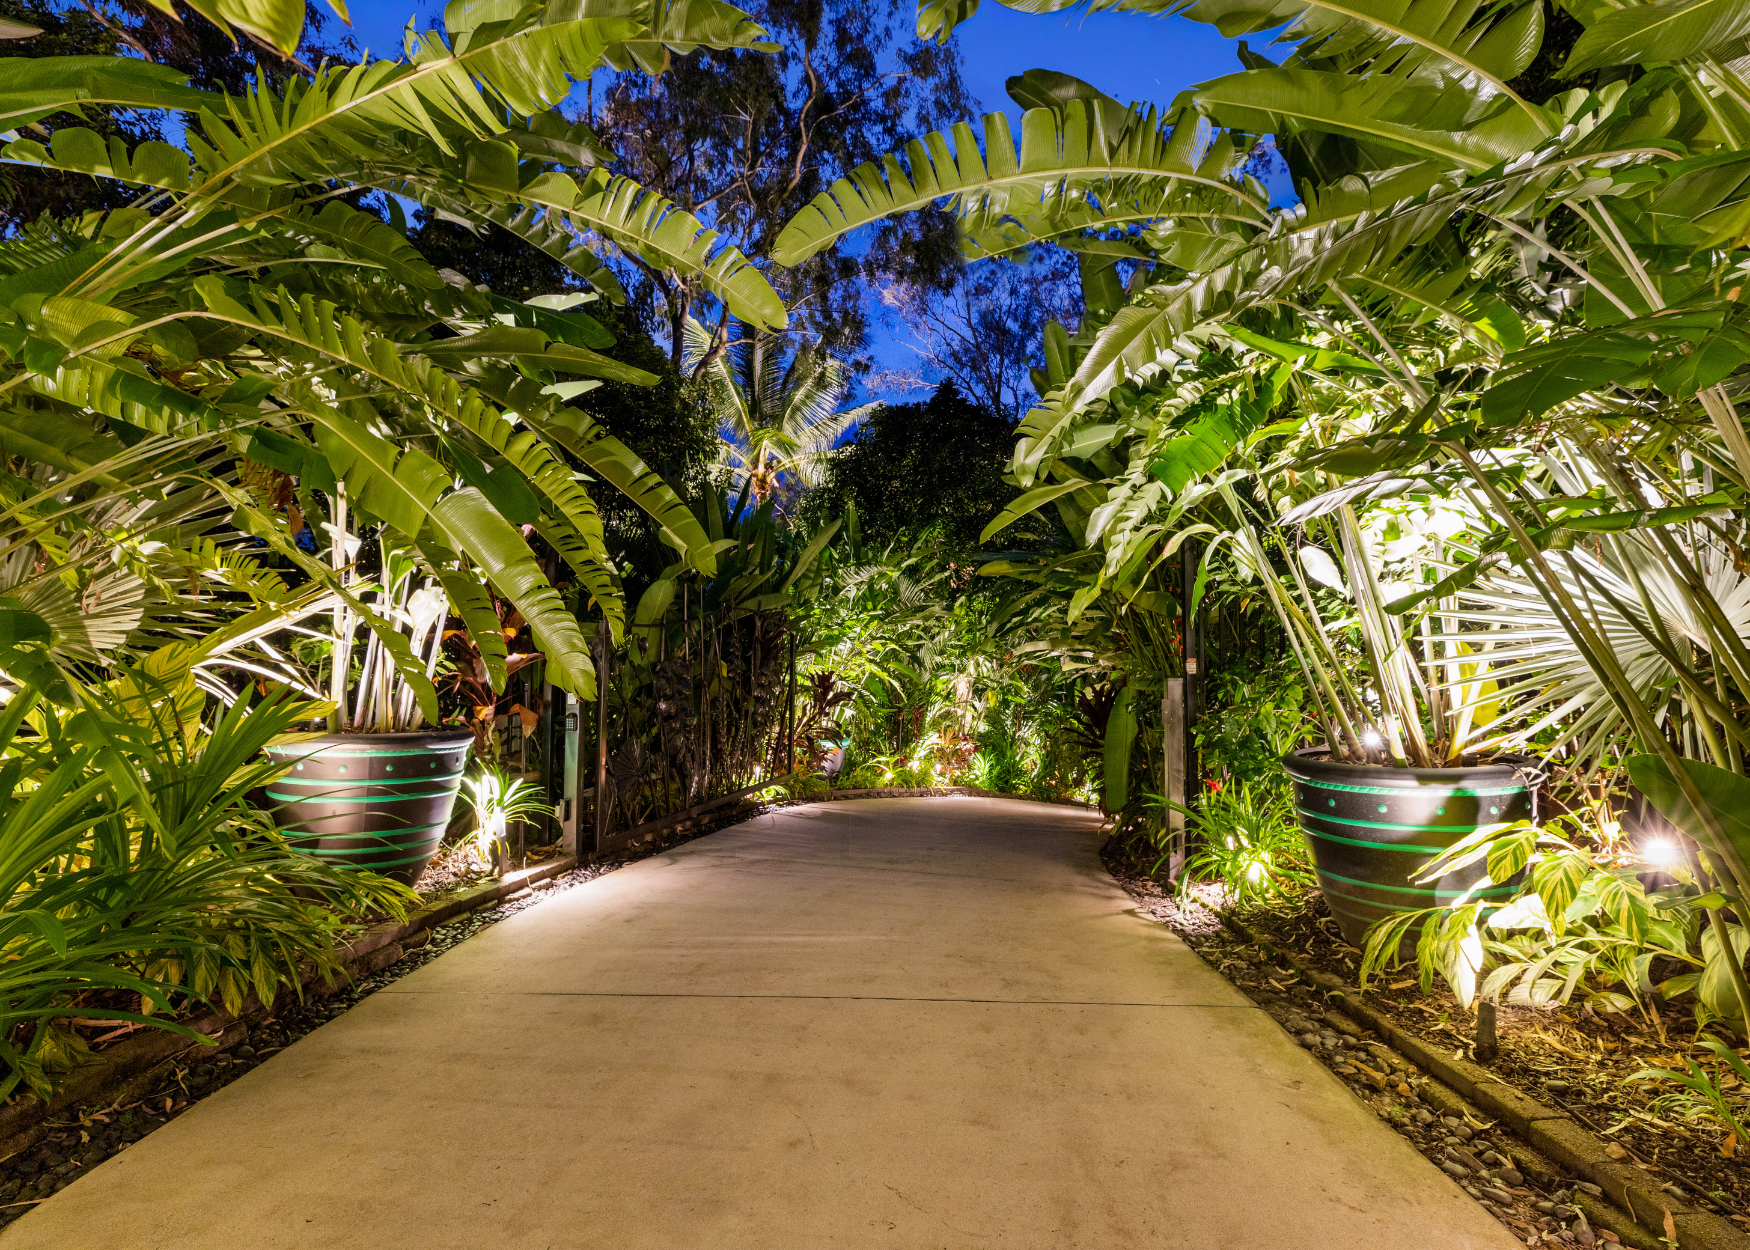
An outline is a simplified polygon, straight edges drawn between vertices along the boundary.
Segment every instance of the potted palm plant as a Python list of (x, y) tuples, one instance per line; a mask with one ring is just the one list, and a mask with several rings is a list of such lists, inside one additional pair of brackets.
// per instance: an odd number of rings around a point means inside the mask
[[(1489, 658), (1477, 632), (1463, 630), (1444, 600), (1407, 628), (1403, 611), (1422, 598), (1423, 570), (1432, 568), (1438, 586), (1441, 525), (1419, 517), (1415, 523), (1368, 526), (1349, 503), (1325, 496), (1285, 513), (1283, 523), (1304, 525), (1305, 544), (1295, 549), (1277, 529), (1272, 554), (1255, 528), (1242, 527), (1236, 538), (1262, 582), (1307, 677), (1325, 741), (1288, 752), (1282, 760), (1293, 783), (1297, 818), (1314, 858), (1320, 888), (1348, 941), (1360, 948), (1371, 926), (1394, 915), (1469, 900), (1506, 899), (1516, 888), (1508, 882), (1482, 882), (1485, 866), (1470, 862), (1432, 880), (1420, 880), (1419, 866), (1486, 826), (1535, 819), (1539, 773), (1533, 761), (1511, 750), (1524, 739), (1524, 726), (1505, 731)], [(1428, 535), (1390, 570), (1380, 553), (1387, 527), (1395, 534)], [(1339, 651), (1343, 634), (1359, 635), (1365, 679), (1354, 678)], [(1314, 585), (1323, 585), (1325, 603), (1340, 602), (1348, 612), (1334, 615), (1323, 606)], [(1288, 576), (1278, 579), (1270, 570), (1285, 565)]]
[[(371, 870), (406, 884), (414, 882), (438, 848), (448, 825), (475, 736), (471, 729), (427, 725), (436, 701), (423, 697), (438, 661), (450, 602), (447, 592), (422, 572), (410, 553), (385, 545), (376, 588), (362, 586), (336, 609), (331, 651), (330, 696), (335, 706), (327, 735), (267, 747), (269, 756), (290, 766), (266, 791), (282, 829), (300, 850), (333, 862)], [(345, 569), (357, 554), (358, 538), (336, 530), (333, 557)], [(368, 613), (373, 617), (354, 677), (355, 638)]]

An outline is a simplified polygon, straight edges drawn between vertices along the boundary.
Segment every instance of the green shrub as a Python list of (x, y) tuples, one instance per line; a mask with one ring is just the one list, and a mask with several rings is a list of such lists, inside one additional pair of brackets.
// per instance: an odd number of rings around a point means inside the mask
[(1305, 741), (1308, 724), (1305, 689), (1297, 671), (1289, 666), (1278, 665), (1260, 674), (1217, 673), (1214, 678), (1208, 704), (1220, 712), (1201, 717), (1191, 731), (1206, 772), (1221, 775), (1229, 782), (1260, 783), (1280, 776), (1280, 757)]
[(1187, 816), (1188, 831), (1201, 842), (1188, 858), (1179, 884), (1182, 899), (1195, 881), (1217, 880), (1224, 885), (1232, 902), (1266, 902), (1294, 896), (1316, 884), (1309, 853), (1293, 814), (1291, 789), (1279, 769), (1274, 779), (1232, 782), (1205, 795), (1201, 807)]
[(812, 775), (799, 778), (780, 788), (793, 800), (804, 801), (819, 799), (831, 794), (833, 787), (831, 782), (823, 776)]
[(865, 764), (855, 769), (841, 784), (842, 789), (865, 789), (878, 788), (886, 784), (884, 779), (886, 775), (885, 770), (874, 764)]

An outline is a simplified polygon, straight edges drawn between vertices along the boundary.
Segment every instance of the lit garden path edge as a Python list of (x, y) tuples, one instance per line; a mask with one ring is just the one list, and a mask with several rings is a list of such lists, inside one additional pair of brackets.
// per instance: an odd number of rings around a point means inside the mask
[(1305, 1247), (1356, 1250), (1419, 1245), (1498, 1250), (1517, 1243), (1173, 935), (1141, 918), (1098, 861), (1098, 817), (1073, 809), (981, 798), (871, 800), (783, 809), (626, 867), (501, 923), (366, 1000), (42, 1204), (0, 1236), (0, 1247), (480, 1247), (1119, 1247)]

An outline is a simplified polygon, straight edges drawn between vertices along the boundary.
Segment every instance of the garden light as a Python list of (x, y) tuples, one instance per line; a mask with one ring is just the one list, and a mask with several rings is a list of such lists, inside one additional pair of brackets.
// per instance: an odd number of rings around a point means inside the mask
[(1661, 837), (1649, 840), (1642, 846), (1642, 855), (1645, 862), (1651, 866), (1664, 867), (1681, 861), (1682, 855), (1680, 847), (1670, 839)]

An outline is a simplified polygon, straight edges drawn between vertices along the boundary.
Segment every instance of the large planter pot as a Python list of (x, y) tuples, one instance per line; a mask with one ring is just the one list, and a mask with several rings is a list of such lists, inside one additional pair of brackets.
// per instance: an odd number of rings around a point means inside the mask
[[(1282, 760), (1294, 784), (1299, 823), (1312, 852), (1321, 889), (1348, 942), (1361, 948), (1369, 925), (1391, 914), (1450, 904), (1486, 874), (1480, 862), (1422, 886), (1413, 882), (1420, 865), (1485, 825), (1535, 817), (1535, 783), (1533, 771), (1506, 762), (1465, 768), (1417, 769), (1370, 766), (1331, 760), (1326, 746), (1291, 751)], [(1500, 901), (1517, 891), (1513, 883), (1484, 888), (1471, 897)]]
[(288, 772), (265, 789), (280, 826), (300, 850), (339, 863), (372, 870), (411, 885), (439, 847), (453, 809), (473, 737), (470, 731), (445, 730), (402, 734), (337, 734), (266, 748), (271, 758), (292, 764)]

